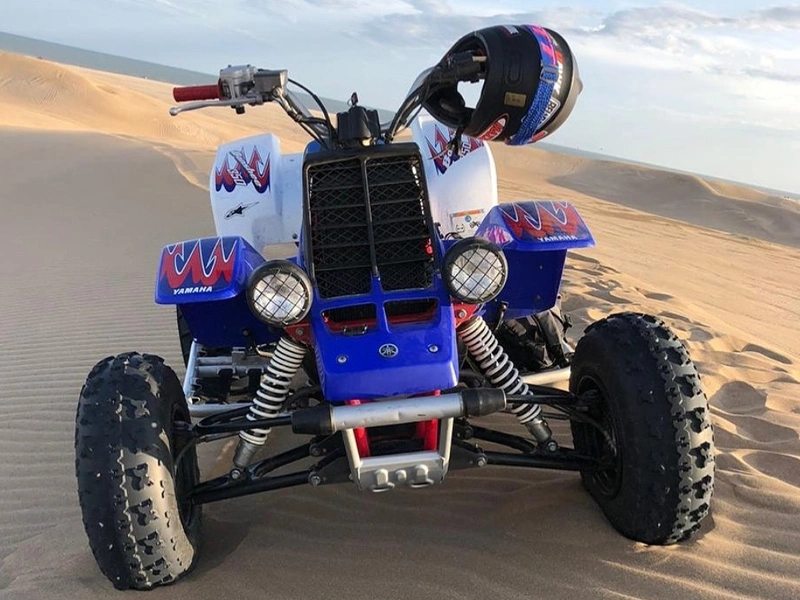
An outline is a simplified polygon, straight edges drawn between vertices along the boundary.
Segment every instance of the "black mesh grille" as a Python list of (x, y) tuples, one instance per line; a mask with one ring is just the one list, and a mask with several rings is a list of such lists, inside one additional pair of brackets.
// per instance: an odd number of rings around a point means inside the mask
[(369, 242), (366, 199), (362, 180), (360, 159), (351, 159), (333, 163), (327, 163), (309, 168), (308, 177), (311, 247), (316, 281), (321, 296), (328, 297), (367, 293), (371, 290), (371, 251)]
[(381, 286), (386, 291), (427, 288), (432, 284), (433, 272), (433, 252), (427, 214), (428, 205), (420, 182), (423, 173), (418, 155), (397, 157), (373, 158), (367, 161), (367, 183), (373, 223), (376, 259), (381, 277)]
[(307, 171), (310, 250), (319, 294), (325, 298), (368, 293), (371, 287), (371, 276), (374, 270), (378, 272), (383, 291), (429, 288), (432, 284), (434, 259), (427, 201), (422, 183), (423, 173), (419, 155), (415, 152), (408, 154), (370, 155), (311, 165)]

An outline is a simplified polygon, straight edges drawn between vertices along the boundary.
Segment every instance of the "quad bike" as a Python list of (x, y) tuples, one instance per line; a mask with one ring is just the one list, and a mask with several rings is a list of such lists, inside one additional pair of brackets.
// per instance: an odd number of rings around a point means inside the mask
[[(356, 96), (334, 122), (316, 95), (286, 77), (288, 72), (241, 66), (222, 69), (216, 85), (175, 89), (173, 114), (209, 106), (245, 107), (275, 102), (314, 139), (301, 154), (283, 154), (277, 137), (267, 133), (221, 146), (209, 181), (217, 236), (174, 243), (163, 249), (156, 282), (155, 302), (175, 305), (186, 370), (183, 384), (160, 357), (128, 352), (97, 363), (81, 391), (76, 422), (76, 471), (86, 533), (99, 567), (117, 588), (146, 589), (177, 580), (196, 564), (203, 504), (293, 486), (345, 483), (373, 492), (440, 485), (453, 470), (499, 465), (576, 471), (612, 525), (625, 536), (649, 544), (669, 544), (690, 538), (708, 512), (714, 477), (713, 439), (706, 398), (685, 347), (657, 317), (634, 313), (615, 314), (589, 326), (574, 349), (564, 338), (568, 320), (559, 313), (559, 288), (568, 250), (595, 244), (585, 223), (570, 202), (525, 200), (498, 204), (495, 168), (488, 140), (523, 146), (553, 132), (569, 114), (582, 87), (574, 57), (561, 35), (537, 26), (506, 26), (483, 29), (461, 38), (438, 64), (422, 73), (390, 123), (381, 123), (376, 111), (359, 106)], [(196, 444), (233, 436), (239, 438), (227, 474), (201, 482)], [(295, 449), (264, 457), (271, 430), (284, 427), (303, 439)], [(515, 434), (478, 425), (482, 416), (507, 412)], [(464, 82), (484, 85), (476, 107), (468, 107), (457, 86)], [(548, 420), (569, 420), (572, 446), (553, 436)], [(313, 115), (288, 85), (300, 86), (320, 105)], [(396, 141), (397, 133), (410, 126), (410, 140)]]

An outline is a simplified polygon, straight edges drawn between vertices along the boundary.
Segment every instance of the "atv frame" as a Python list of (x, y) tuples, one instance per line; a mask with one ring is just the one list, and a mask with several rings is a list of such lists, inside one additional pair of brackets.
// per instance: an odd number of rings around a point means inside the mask
[[(229, 474), (200, 483), (189, 492), (191, 503), (202, 504), (267, 491), (308, 484), (313, 486), (351, 481), (353, 462), (347, 454), (357, 455), (358, 451), (352, 443), (352, 432), (345, 430), (316, 435), (307, 443), (257, 462), (242, 470), (234, 468)], [(575, 449), (560, 447), (554, 443), (544, 450), (524, 437), (474, 425), (466, 417), (451, 418), (442, 423), (437, 433), (451, 470), (497, 465), (572, 471), (590, 471), (600, 468), (609, 468), (614, 462), (610, 459), (601, 460), (580, 454)], [(181, 423), (179, 427), (184, 446), (215, 440), (257, 427), (291, 427), (294, 433), (308, 434), (315, 429), (308, 424), (309, 419), (324, 418), (324, 412), (311, 415), (313, 408), (305, 408), (270, 419), (252, 421), (245, 418), (251, 408), (248, 402), (239, 407), (229, 408), (224, 405), (212, 405), (214, 413), (204, 417), (194, 424)], [(531, 395), (510, 396), (505, 399), (509, 404), (538, 404), (553, 408), (558, 413), (548, 414), (549, 418), (572, 419), (583, 422), (591, 422), (591, 418), (584, 414), (595, 397), (588, 393), (581, 398), (570, 392), (548, 387), (530, 385)], [(320, 394), (320, 387), (315, 386), (299, 389), (290, 397), (289, 404), (304, 404)], [(313, 465), (297, 472), (277, 476), (271, 475), (275, 470), (304, 461), (309, 458), (320, 459)], [(482, 441), (512, 449), (517, 452), (487, 451), (473, 441)], [(462, 389), (481, 396), (488, 396), (498, 391), (490, 388), (470, 388), (465, 384)], [(475, 383), (483, 379), (478, 373), (461, 371)], [(324, 423), (318, 423), (316, 429), (325, 429)]]

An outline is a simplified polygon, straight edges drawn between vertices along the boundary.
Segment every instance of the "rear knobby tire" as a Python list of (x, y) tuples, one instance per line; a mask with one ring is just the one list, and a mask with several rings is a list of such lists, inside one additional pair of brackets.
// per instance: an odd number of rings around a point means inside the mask
[(176, 474), (174, 461), (187, 439), (176, 434), (174, 423), (190, 423), (187, 404), (175, 373), (157, 356), (129, 353), (106, 359), (97, 364), (90, 373), (81, 392), (77, 414), (75, 439), (77, 480), (84, 525), (91, 549), (101, 570), (117, 589), (147, 589), (175, 581), (191, 569), (196, 561), (201, 522), (201, 508), (186, 501), (187, 493), (200, 480), (196, 452), (193, 446), (184, 453)]
[(580, 452), (607, 460), (608, 468), (581, 473), (583, 483), (613, 526), (626, 537), (649, 544), (670, 544), (687, 539), (698, 530), (709, 509), (714, 480), (714, 457), (713, 434), (706, 397), (701, 387), (699, 375), (684, 346), (662, 321), (652, 316), (634, 313), (615, 314), (590, 326), (578, 344), (573, 359), (570, 386), (572, 392), (596, 399), (588, 414), (597, 423), (603, 425), (610, 435), (606, 439), (594, 425), (572, 421), (572, 430), (576, 449)]

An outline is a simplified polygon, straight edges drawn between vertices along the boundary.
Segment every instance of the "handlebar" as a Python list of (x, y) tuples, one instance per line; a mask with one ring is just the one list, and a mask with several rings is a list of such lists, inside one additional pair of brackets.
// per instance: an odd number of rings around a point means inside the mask
[[(345, 136), (341, 140), (322, 102), (307, 88), (288, 78), (287, 71), (258, 69), (250, 65), (236, 65), (221, 70), (217, 84), (180, 87), (173, 88), (173, 96), (176, 102), (189, 102), (182, 106), (172, 107), (169, 112), (174, 116), (182, 112), (212, 106), (226, 106), (234, 108), (239, 115), (244, 112), (246, 106), (255, 106), (274, 101), (296, 122), (325, 147), (363, 138)], [(458, 53), (448, 57), (421, 75), (389, 124), (377, 124), (378, 138), (390, 143), (398, 131), (407, 126), (415, 110), (420, 109), (428, 97), (439, 87), (456, 84), (462, 81), (476, 82), (485, 77), (486, 57), (470, 51)], [(322, 111), (323, 118), (313, 116), (296, 95), (286, 88), (288, 82), (296, 85), (311, 95)]]
[(205, 100), (215, 100), (221, 98), (219, 84), (213, 85), (204, 85), (177, 87), (173, 88), (173, 97), (176, 102), (198, 101)]

